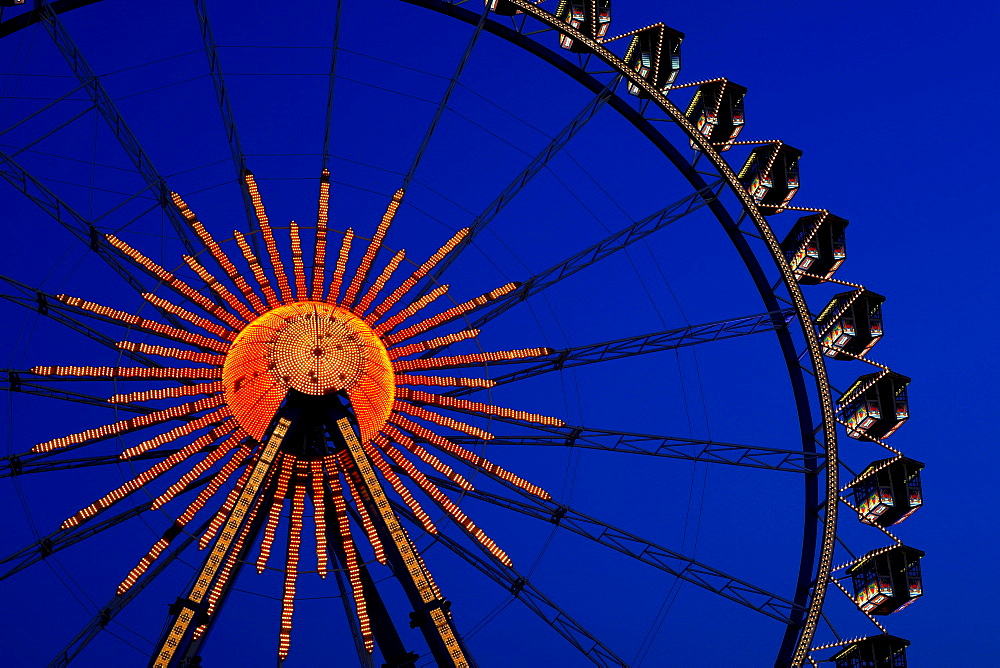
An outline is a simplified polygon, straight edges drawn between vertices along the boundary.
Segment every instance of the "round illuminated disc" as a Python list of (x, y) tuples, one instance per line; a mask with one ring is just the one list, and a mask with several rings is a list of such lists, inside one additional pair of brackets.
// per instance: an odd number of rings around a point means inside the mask
[(372, 438), (384, 424), (390, 413), (395, 396), (395, 384), (390, 360), (382, 342), (365, 322), (346, 308), (321, 302), (303, 301), (280, 306), (258, 317), (238, 334), (226, 356), (222, 376), (227, 404), (240, 425), (252, 436), (260, 440), (291, 387), (308, 395), (320, 396), (346, 390), (364, 441)]

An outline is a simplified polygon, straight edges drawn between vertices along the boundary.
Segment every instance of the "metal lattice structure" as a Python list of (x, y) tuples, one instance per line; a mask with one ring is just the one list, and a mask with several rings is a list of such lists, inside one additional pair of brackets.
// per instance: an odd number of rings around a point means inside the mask
[[(0, 374), (6, 396), (115, 414), (53, 435), (44, 423), (0, 461), (0, 473), (22, 494), (21, 481), (126, 467), (120, 484), (78, 501), (73, 513), (0, 559), (0, 579), (20, 578), (145, 517), (166, 517), (89, 623), (51, 661), (67, 665), (182, 562), (192, 569), (148, 653), (151, 667), (197, 665), (245, 570), (278, 577), (276, 659), (293, 661), (305, 578), (316, 574), (342, 606), (359, 664), (477, 666), (468, 625), (434, 564), (438, 551), (492, 581), (565, 640), (576, 656), (599, 665), (632, 665), (626, 655), (543, 590), (487, 526), (494, 512), (551, 526), (555, 532), (774, 624), (775, 666), (813, 665), (837, 647), (837, 662), (885, 649), (905, 665), (905, 645), (874, 617), (902, 609), (922, 594), (918, 551), (887, 530), (921, 506), (920, 465), (885, 442), (908, 417), (907, 378), (868, 357), (882, 335), (882, 295), (833, 276), (846, 257), (845, 221), (823, 208), (797, 206), (802, 152), (780, 140), (746, 140), (745, 88), (722, 78), (680, 84), (682, 33), (662, 23), (613, 35), (610, 0), (572, 2), (405, 0), (406, 5), (467, 36), (454, 70), (440, 79), (408, 171), (389, 171), (397, 186), (376, 193), (380, 208), (365, 210), (370, 218), (340, 225), (332, 169), (338, 59), (357, 53), (340, 46), (345, 0), (324, 9), (333, 19), (321, 158), (314, 222), (276, 224), (267, 183), (237, 126), (241, 116), (208, 2), (195, 0), (194, 19), (225, 141), (241, 211), (224, 223), (213, 203), (203, 214), (198, 193), (174, 192), (104, 83), (67, 29), (68, 18), (116, 0), (37, 2), (0, 19), (0, 37), (10, 40), (30, 29), (43, 29), (68, 68), (71, 90), (0, 130), (23, 145), (0, 144), (0, 177), (138, 300), (139, 307), (120, 308), (92, 290), (55, 291), (3, 275), (1, 301), (87, 342), (87, 348), (61, 347)], [(646, 467), (682, 462), (794, 478), (804, 522), (781, 592), (623, 525), (572, 506), (528, 471), (506, 463), (508, 450), (624, 458)], [(558, 415), (534, 385), (627, 363), (649, 366), (682, 352), (761, 344), (766, 339), (791, 397), (784, 440), (760, 442), (750, 429), (741, 441), (593, 425)], [(713, 221), (746, 279), (756, 308), (720, 318), (558, 347), (499, 328), (505, 320), (587, 275), (695, 219)], [(421, 188), (436, 193), (418, 175), (453, 111), (477, 48), (489, 38), (585, 92), (585, 104), (522, 158), (473, 209), (464, 208), (462, 229), (404, 237), (417, 251), (396, 247), (408, 213), (422, 211)], [(571, 239), (543, 264), (477, 291), (470, 257), (519, 205), (604, 115), (614, 115), (677, 175), (685, 190), (620, 228)], [(100, 119), (138, 187), (98, 217), (69, 202), (54, 178), (31, 173), (31, 148), (89, 114)], [(846, 547), (842, 504), (887, 545), (858, 555)], [(871, 620), (877, 632), (846, 640), (829, 620), (839, 589), (855, 619)], [(891, 453), (852, 471), (841, 456), (837, 432)], [(152, 213), (158, 214), (174, 255), (128, 235)], [(826, 367), (829, 361), (876, 367), (839, 393)], [(32, 140), (34, 118), (79, 101), (84, 106)], [(836, 286), (840, 291), (822, 311), (806, 301), (803, 286)], [(803, 214), (782, 240), (774, 221)], [(607, 371), (594, 393), (623, 384)], [(491, 330), (518, 342), (497, 346)]]

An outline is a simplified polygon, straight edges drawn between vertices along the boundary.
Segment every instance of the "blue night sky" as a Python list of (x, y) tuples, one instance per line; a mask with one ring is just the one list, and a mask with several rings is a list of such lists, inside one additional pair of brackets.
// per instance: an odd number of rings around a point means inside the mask
[[(924, 464), (924, 508), (892, 531), (923, 552), (924, 597), (883, 622), (892, 634), (911, 640), (910, 666), (996, 665), (993, 558), (999, 537), (988, 519), (997, 457), (984, 427), (995, 417), (997, 363), (987, 333), (997, 327), (993, 250), (998, 246), (988, 156), (998, 154), (991, 112), (1000, 105), (991, 74), (998, 10), (993, 3), (674, 3), (615, 0), (610, 36), (661, 21), (686, 34), (679, 83), (725, 77), (748, 88), (743, 140), (782, 140), (803, 151), (797, 206), (823, 208), (849, 220), (846, 261), (836, 276), (884, 295), (884, 336), (869, 356), (910, 378), (910, 418), (888, 442)], [(558, 502), (787, 598), (793, 597), (802, 539), (802, 474), (563, 447), (485, 445), (483, 455), (548, 490)], [(763, 666), (773, 664), (784, 628), (780, 622), (542, 521), (469, 498), (460, 505), (512, 558), (519, 573), (632, 666)], [(477, 400), (563, 418), (569, 425), (790, 449), (798, 437), (795, 406), (776, 338), (768, 332), (546, 374), (479, 394)], [(102, 1), (60, 18), (158, 171), (222, 240), (248, 226), (192, 3)], [(343, 0), (330, 138), (331, 227), (369, 237), (411, 164), (473, 28), (401, 0)], [(483, 34), (425, 151), (385, 245), (418, 264), (480, 213), (594, 97), (568, 77), (510, 44)], [(702, 209), (513, 308), (456, 351), (570, 347), (758, 314), (766, 310), (730, 240)], [(665, 157), (609, 107), (603, 107), (502, 212), (442, 277), (456, 303), (533, 275), (692, 192)], [(335, 4), (207, 1), (241, 147), (276, 227), (314, 224), (324, 136)], [(43, 27), (36, 24), (0, 39), (0, 151), (46, 188), (102, 232), (112, 232), (179, 275), (190, 276), (171, 225)], [(46, 666), (114, 595), (115, 587), (184, 506), (175, 504), (99, 533), (3, 580), (0, 665)], [(412, 531), (479, 666), (571, 666), (591, 664), (522, 603), (424, 533)], [(0, 181), (0, 275), (51, 294), (66, 293), (144, 316), (154, 311), (98, 257), (7, 181)], [(0, 479), (4, 557), (55, 531), (63, 519), (149, 466), (138, 461)], [(204, 665), (272, 665), (276, 659), (281, 576), (243, 571), (203, 650)], [(74, 666), (145, 665), (174, 601), (189, 585), (200, 563), (196, 552), (174, 562), (77, 656)], [(126, 363), (116, 353), (25, 307), (1, 299), (0, 368)], [(301, 580), (288, 668), (357, 662), (335, 581), (306, 573)], [(5, 391), (1, 423), (4, 455), (24, 453), (36, 443), (129, 417), (114, 410)], [(816, 644), (879, 632), (833, 586)], [(842, 505), (836, 565), (888, 542)], [(406, 602), (384, 565), (371, 566), (408, 647), (433, 663), (418, 632), (405, 627)], [(843, 462), (854, 472), (889, 453), (840, 434)], [(841, 391), (873, 366), (828, 359), (832, 385)], [(76, 457), (111, 455), (142, 439), (134, 433), (77, 449)], [(64, 383), (56, 387), (104, 397), (119, 391), (112, 381)], [(814, 314), (843, 286), (803, 286)], [(158, 495), (158, 483), (115, 506), (122, 511)], [(801, 214), (768, 217), (780, 240)], [(478, 419), (477, 425), (506, 436), (531, 430)], [(725, 156), (738, 171), (749, 150), (738, 146)], [(314, 568), (313, 543), (305, 541), (302, 569)], [(695, 88), (669, 94), (684, 109)], [(675, 127), (663, 131), (690, 158)], [(121, 330), (99, 322), (98, 330), (122, 338)], [(1, 22), (25, 11), (5, 8)], [(557, 49), (552, 33), (538, 39)]]

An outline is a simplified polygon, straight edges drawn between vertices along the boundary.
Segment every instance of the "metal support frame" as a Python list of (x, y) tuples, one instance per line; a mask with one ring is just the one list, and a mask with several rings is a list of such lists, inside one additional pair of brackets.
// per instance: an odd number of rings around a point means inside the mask
[(57, 15), (56, 9), (46, 0), (35, 0), (35, 11), (55, 44), (87, 92), (140, 175), (158, 198), (179, 239), (188, 253), (193, 255), (195, 251), (180, 213), (170, 203), (169, 189), (119, 112), (94, 71), (90, 68)]
[[(256, 220), (253, 204), (243, 176), (247, 168), (246, 160), (238, 134), (234, 115), (226, 87), (218, 55), (218, 50), (210, 24), (205, 0), (194, 0), (195, 9), (214, 87), (223, 122), (228, 143), (236, 172), (236, 181), (240, 189), (250, 231), (257, 231), (259, 227)], [(259, 255), (259, 248), (256, 234), (252, 234), (250, 239), (255, 252)]]
[[(519, 287), (505, 296), (490, 303), (490, 308), (470, 322), (469, 328), (477, 328), (499, 316), (519, 303), (570, 276), (661, 229), (685, 217), (716, 200), (725, 181), (721, 180), (705, 185), (696, 192), (616, 232), (597, 243), (546, 270), (523, 281)], [(776, 312), (780, 310), (780, 305), (774, 304), (772, 310)]]
[(784, 623), (789, 623), (793, 611), (802, 608), (793, 602), (690, 558), (550, 500), (544, 500), (506, 483), (502, 479), (491, 475), (493, 479), (521, 495), (525, 500), (514, 499), (481, 490), (464, 490), (452, 481), (434, 476), (427, 477), (440, 487), (545, 521), (553, 522), (561, 527), (670, 574), (676, 577)]
[(620, 77), (616, 77), (609, 82), (531, 161), (504, 189), (469, 226), (469, 232), (461, 241), (437, 266), (428, 277), (420, 293), (424, 294), (436, 284), (438, 279), (455, 260), (492, 221), (530, 182), (537, 174), (547, 167), (550, 160), (562, 150), (587, 124), (615, 93)]
[[(486, 558), (477, 555), (441, 531), (432, 538), (462, 558), (509, 592), (561, 635), (587, 658), (598, 666), (629, 666), (565, 612), (543, 594), (522, 575), (515, 570), (504, 566), (479, 545), (481, 551)], [(418, 521), (409, 509), (392, 501), (394, 511), (417, 527)]]
[(154, 566), (145, 573), (124, 593), (113, 597), (81, 631), (56, 657), (49, 665), (49, 668), (61, 668), (68, 665), (101, 631), (161, 573), (183, 553), (209, 526), (212, 518), (208, 518), (195, 532), (189, 534), (182, 543), (165, 555), (161, 555)]
[[(493, 387), (572, 367), (670, 350), (769, 331), (782, 327), (795, 315), (788, 310), (777, 313), (768, 313), (665, 331), (554, 351), (547, 355), (525, 359), (490, 361), (489, 366), (504, 364), (532, 364), (532, 366), (492, 378)], [(465, 395), (484, 388), (464, 387), (444, 393), (451, 396)], [(478, 363), (451, 365), (447, 367), (474, 366)]]
[[(0, 574), (1, 581), (38, 562), (54, 553), (108, 529), (149, 510), (152, 505), (152, 499), (116, 515), (97, 521), (88, 522), (66, 529), (61, 529), (15, 552), (0, 560), (0, 565), (12, 564), (8, 570)], [(212, 476), (205, 476), (187, 485), (180, 493), (183, 494), (201, 487), (209, 482)]]
[[(570, 447), (603, 451), (655, 456), (691, 461), (812, 474), (818, 472), (808, 464), (817, 456), (801, 451), (726, 443), (697, 439), (645, 434), (571, 426), (555, 427), (531, 425), (545, 434), (541, 435), (499, 435), (488, 441), (489, 446)], [(483, 440), (474, 437), (463, 436), (449, 438), (455, 445), (482, 446)]]

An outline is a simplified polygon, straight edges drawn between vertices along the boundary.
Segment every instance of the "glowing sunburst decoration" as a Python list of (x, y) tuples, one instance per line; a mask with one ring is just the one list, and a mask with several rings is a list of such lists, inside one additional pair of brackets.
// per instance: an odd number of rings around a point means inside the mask
[[(286, 498), (292, 500), (278, 654), (284, 659), (288, 654), (306, 496), (312, 501), (318, 575), (325, 577), (329, 567), (328, 535), (338, 538), (366, 648), (372, 652), (373, 639), (360, 577), (361, 560), (347, 512), (347, 499), (353, 501), (362, 530), (377, 558), (385, 564), (385, 552), (369, 506), (362, 502), (363, 483), (372, 495), (385, 497), (384, 480), (431, 535), (439, 531), (412, 493), (417, 489), (502, 562), (511, 566), (510, 558), (413, 463), (417, 459), (469, 491), (474, 487), (431, 452), (435, 450), (547, 500), (547, 492), (451, 441), (439, 428), (490, 440), (490, 433), (436, 411), (442, 410), (562, 426), (561, 420), (419, 390), (414, 387), (490, 387), (489, 379), (429, 375), (425, 372), (549, 354), (548, 348), (447, 356), (434, 355), (446, 346), (478, 335), (474, 328), (419, 341), (423, 336), (516, 289), (513, 283), (430, 316), (418, 317), (449, 290), (443, 285), (416, 299), (411, 293), (421, 280), (459, 244), (469, 230), (459, 231), (387, 296), (380, 296), (406, 256), (398, 251), (362, 294), (404, 192), (396, 192), (352, 276), (345, 273), (355, 237), (351, 229), (344, 234), (329, 282), (326, 268), (329, 174), (324, 170), (321, 182), (311, 287), (307, 278), (298, 225), (290, 223), (291, 272), (284, 266), (253, 176), (244, 173), (277, 291), (246, 238), (237, 231), (234, 236), (256, 285), (252, 287), (182, 199), (173, 193), (172, 200), (239, 295), (235, 294), (193, 256), (182, 258), (213, 293), (205, 295), (116, 237), (107, 235), (109, 243), (209, 317), (205, 317), (150, 293), (142, 297), (185, 327), (175, 327), (63, 294), (57, 298), (64, 303), (173, 342), (166, 346), (122, 341), (123, 350), (203, 365), (195, 367), (129, 367), (49, 366), (32, 368), (39, 375), (183, 382), (177, 386), (113, 395), (112, 404), (182, 398), (185, 403), (41, 443), (33, 452), (75, 447), (181, 419), (185, 423), (142, 441), (120, 454), (123, 461), (191, 436), (191, 442), (64, 521), (63, 528), (79, 525), (162, 475), (188, 469), (151, 503), (154, 510), (171, 501), (191, 483), (208, 475), (202, 490), (118, 586), (119, 595), (128, 590), (227, 481), (242, 471), (198, 542), (205, 550), (239, 511), (246, 525), (261, 517), (256, 569), (265, 570)], [(361, 438), (348, 434), (349, 448), (317, 457), (300, 456), (286, 449), (267, 451), (263, 440), (291, 389), (308, 396), (347, 395)], [(249, 532), (224, 532), (227, 548), (203, 594), (211, 615)], [(414, 551), (418, 578), (427, 596), (441, 598), (418, 553)], [(398, 526), (402, 540), (412, 547), (405, 530)], [(203, 451), (208, 453), (196, 464), (189, 461)], [(380, 519), (398, 525), (394, 517)]]

